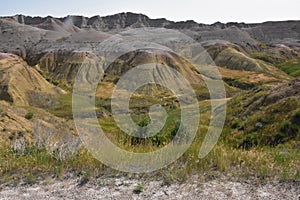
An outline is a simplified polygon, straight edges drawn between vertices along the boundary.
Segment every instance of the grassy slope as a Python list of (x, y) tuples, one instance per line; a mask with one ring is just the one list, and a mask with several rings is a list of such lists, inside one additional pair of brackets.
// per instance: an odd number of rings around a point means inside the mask
[(289, 60), (283, 63), (277, 65), (278, 68), (285, 72), (289, 75), (295, 77), (296, 77), (300, 76), (300, 59), (291, 59), (293, 60)]
[(254, 91), (241, 95), (230, 102), (227, 117), (228, 115), (227, 124), (230, 129), (230, 135), (231, 139), (235, 144), (236, 146), (244, 148), (250, 148), (254, 146), (262, 146), (266, 145), (273, 146), (292, 140), (300, 141), (300, 126), (295, 122), (298, 117), (300, 109), (299, 100), (295, 97), (289, 97), (268, 105), (259, 104), (256, 100), (263, 99), (266, 91), (252, 92)]
[[(258, 109), (256, 113), (240, 124), (236, 125), (236, 129), (231, 127), (236, 123), (235, 115), (248, 104), (259, 96), (265, 95), (265, 91), (261, 91), (254, 91), (258, 95), (253, 95), (253, 91), (245, 94), (240, 95), (231, 100), (228, 107), (228, 122), (222, 137), (209, 155), (203, 159), (198, 159), (198, 152), (208, 127), (210, 115), (209, 102), (204, 100), (199, 102), (201, 110), (201, 120), (198, 132), (194, 142), (185, 154), (178, 160), (169, 166), (153, 173), (164, 180), (166, 184), (172, 181), (185, 181), (189, 176), (189, 174), (205, 174), (202, 179), (217, 177), (223, 174), (232, 178), (257, 178), (262, 181), (278, 178), (282, 180), (300, 180), (300, 172), (298, 168), (300, 163), (299, 154), (299, 148), (295, 147), (300, 144), (294, 140), (290, 140), (282, 144), (273, 147), (269, 145), (258, 145), (251, 148), (236, 148), (236, 144), (242, 139), (231, 135), (239, 127), (245, 125), (245, 135), (252, 133), (250, 127), (254, 126), (261, 118), (267, 121), (276, 119), (273, 124), (267, 128), (263, 129), (263, 133), (267, 133), (269, 128), (273, 128), (271, 134), (275, 130), (280, 130), (280, 125), (283, 120), (279, 116), (274, 116), (269, 119), (264, 116), (273, 110), (268, 107), (262, 110)], [(7, 148), (0, 147), (0, 172), (1, 182), (5, 182), (9, 181), (18, 182), (22, 180), (28, 182), (35, 182), (42, 178), (46, 178), (50, 176), (58, 178), (63, 178), (71, 172), (81, 177), (83, 183), (96, 176), (100, 173), (116, 174), (119, 173), (106, 167), (98, 161), (94, 159), (90, 153), (83, 149), (77, 154), (64, 160), (57, 160), (55, 156), (48, 153), (43, 149), (37, 149), (34, 147), (28, 148), (27, 152), (21, 154), (17, 152), (12, 151)], [(162, 146), (173, 137), (165, 134), (171, 131), (165, 130), (154, 139), (143, 141), (137, 141), (133, 142), (132, 138), (120, 132), (112, 118), (108, 116), (99, 120), (99, 122), (111, 140), (124, 149), (139, 152), (143, 152), (152, 151)], [(170, 122), (165, 126), (174, 130), (172, 120), (176, 119), (179, 113), (175, 108), (174, 110), (169, 110)], [(287, 102), (290, 106), (283, 110), (288, 115), (285, 120), (290, 120), (289, 116), (293, 113), (295, 106), (294, 102)], [(141, 116), (135, 115), (132, 117), (139, 123), (148, 116)], [(275, 108), (282, 108), (281, 103), (273, 107)], [(136, 101), (137, 108), (140, 103)], [(261, 138), (258, 134), (256, 138)], [(160, 145), (156, 141), (161, 141)], [(150, 102), (154, 100), (148, 99)], [(149, 176), (145, 174), (141, 176)]]
[[(198, 152), (208, 128), (210, 117), (210, 107), (209, 102), (203, 99), (207, 99), (207, 90), (200, 87), (194, 87), (199, 98), (199, 104), (201, 111), (201, 120), (195, 140), (187, 152), (179, 159), (167, 167), (154, 173), (167, 183), (174, 180), (184, 181), (192, 173), (204, 174), (204, 179), (211, 178), (224, 174), (232, 178), (246, 178), (255, 177), (259, 180), (267, 180), (277, 178), (284, 180), (300, 180), (299, 131), (292, 138), (284, 132), (290, 133), (290, 128), (295, 131), (293, 119), (298, 115), (299, 102), (292, 97), (272, 104), (255, 107), (250, 107), (256, 100), (268, 94), (264, 84), (273, 84), (278, 82), (278, 77), (282, 76), (281, 72), (276, 71), (275, 78), (271, 74), (270, 70), (266, 73), (251, 72), (227, 69), (221, 69), (221, 73), (228, 78), (232, 78), (235, 84), (245, 83), (251, 85), (252, 88), (263, 88), (235, 95), (242, 90), (232, 87), (226, 86), (227, 92), (233, 97), (228, 106), (227, 122), (221, 138), (210, 154), (202, 160), (198, 159)], [(0, 182), (10, 181), (17, 182), (21, 180), (32, 182), (38, 181), (40, 177), (45, 178), (51, 176), (62, 178), (68, 175), (68, 172), (72, 172), (81, 177), (84, 182), (102, 173), (119, 173), (102, 165), (99, 161), (95, 160), (89, 152), (83, 149), (75, 155), (64, 160), (60, 160), (54, 155), (50, 154), (44, 149), (38, 149), (34, 146), (21, 153), (13, 151), (9, 146), (0, 146)], [(157, 137), (146, 140), (136, 140), (120, 132), (110, 114), (110, 93), (101, 93), (96, 99), (96, 107), (108, 115), (98, 119), (110, 139), (122, 148), (139, 152), (151, 151), (161, 147), (172, 139), (172, 134), (176, 129), (174, 122), (178, 120), (178, 108), (168, 109), (169, 118), (165, 128)], [(47, 110), (57, 116), (72, 120), (71, 94), (67, 94), (55, 99), (59, 104)], [(145, 103), (133, 98), (131, 107), (135, 110), (132, 117), (138, 124), (148, 124), (148, 114), (139, 115), (137, 111), (145, 111)], [(157, 103), (154, 98), (146, 97), (147, 105)], [(253, 131), (257, 123), (262, 123), (263, 127), (258, 130)], [(172, 99), (165, 99), (166, 104), (172, 104)], [(109, 84), (103, 84), (107, 88), (114, 88)], [(278, 136), (280, 140), (274, 140), (274, 136)]]

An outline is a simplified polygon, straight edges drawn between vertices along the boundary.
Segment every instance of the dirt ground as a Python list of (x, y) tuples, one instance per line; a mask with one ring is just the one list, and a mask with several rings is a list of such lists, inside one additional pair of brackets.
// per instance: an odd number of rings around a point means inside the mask
[(167, 185), (160, 181), (151, 180), (147, 181), (133, 178), (127, 178), (123, 177), (117, 178), (107, 177), (105, 178), (98, 178), (85, 184), (80, 184), (80, 179), (74, 178), (70, 178), (62, 181), (52, 180), (47, 180), (37, 184), (29, 185), (7, 186), (1, 187), (0, 194), (0, 199), (7, 199), (11, 200), (20, 199), (26, 199), (30, 200), (41, 199), (116, 199), (181, 199), (189, 200), (202, 199), (241, 199), (245, 200), (250, 199), (283, 199), (300, 200), (300, 182), (284, 182), (261, 184), (250, 183), (252, 181), (234, 182), (225, 179), (217, 179), (200, 183), (196, 178), (185, 183), (174, 183)]

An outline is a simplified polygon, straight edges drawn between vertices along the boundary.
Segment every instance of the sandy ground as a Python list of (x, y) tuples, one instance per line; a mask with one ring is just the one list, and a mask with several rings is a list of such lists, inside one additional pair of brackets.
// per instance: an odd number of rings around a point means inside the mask
[[(170, 185), (163, 185), (161, 181), (148, 181), (137, 179), (122, 178), (98, 178), (85, 184), (80, 184), (80, 179), (72, 178), (62, 181), (48, 180), (38, 184), (30, 185), (8, 186), (2, 187), (0, 191), (0, 199), (8, 199), (12, 200), (19, 199), (26, 199), (30, 200), (39, 199), (109, 199), (181, 199), (189, 200), (202, 199), (241, 199), (245, 200), (250, 199), (283, 199), (300, 200), (300, 182), (279, 183), (270, 183), (258, 185), (256, 184), (252, 184), (251, 181), (238, 182), (234, 182), (226, 180), (214, 180), (207, 182), (200, 183), (196, 180), (181, 184), (177, 183), (173, 183)], [(140, 193), (135, 190), (139, 184), (143, 186)]]

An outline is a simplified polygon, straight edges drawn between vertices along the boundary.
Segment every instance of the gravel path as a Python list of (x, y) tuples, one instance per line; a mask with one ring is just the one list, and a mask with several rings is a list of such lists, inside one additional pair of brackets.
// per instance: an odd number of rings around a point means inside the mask
[[(62, 181), (45, 181), (39, 184), (29, 185), (20, 185), (16, 187), (8, 186), (1, 188), (0, 193), (0, 199), (8, 199), (12, 200), (19, 199), (31, 199), (29, 200), (40, 199), (106, 199), (104, 200), (113, 199), (178, 199), (192, 200), (199, 199), (241, 199), (245, 200), (250, 199), (287, 199), (300, 200), (300, 182), (269, 184), (257, 185), (245, 182), (235, 182), (223, 180), (213, 180), (208, 182), (200, 183), (197, 181), (190, 181), (187, 183), (180, 184), (174, 183), (170, 185), (163, 185), (161, 181), (142, 181), (138, 179), (118, 178), (99, 178), (84, 185), (80, 185), (80, 179), (69, 179)], [(135, 190), (139, 184), (141, 186), (139, 191), (135, 191)]]

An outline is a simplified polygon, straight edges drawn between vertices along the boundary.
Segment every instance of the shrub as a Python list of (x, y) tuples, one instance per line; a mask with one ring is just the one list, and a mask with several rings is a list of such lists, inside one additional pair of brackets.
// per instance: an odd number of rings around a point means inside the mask
[(284, 136), (285, 140), (289, 140), (290, 139), (299, 137), (300, 133), (300, 128), (299, 126), (288, 121), (284, 121), (281, 126), (280, 131)]
[(239, 148), (248, 149), (254, 146), (257, 146), (259, 143), (258, 137), (256, 132), (250, 134), (248, 134), (244, 136), (241, 140), (238, 145)]
[(269, 141), (266, 142), (271, 146), (278, 146), (276, 145), (281, 144), (287, 141), (286, 140), (286, 139), (284, 134), (280, 132), (276, 132), (278, 133), (275, 133), (273, 137), (270, 138)]
[(284, 121), (281, 126), (280, 131), (284, 134), (289, 137), (293, 137), (299, 132), (299, 128), (298, 126), (291, 123), (287, 121)]
[(144, 187), (144, 185), (140, 183), (135, 187), (136, 188), (132, 191), (134, 192), (132, 193), (139, 194), (143, 191)]
[(34, 114), (35, 113), (29, 112), (25, 115), (25, 117), (28, 121), (29, 120), (33, 118)]
[(297, 110), (294, 114), (292, 118), (292, 122), (291, 120), (292, 124), (298, 125), (300, 128), (300, 110)]
[(236, 120), (232, 122), (231, 127), (231, 128), (236, 129), (240, 127), (241, 125), (241, 121), (240, 120)]

